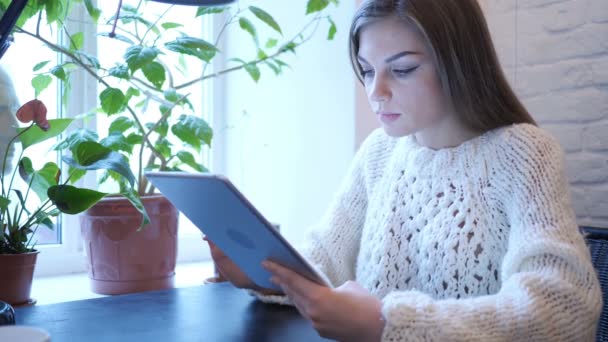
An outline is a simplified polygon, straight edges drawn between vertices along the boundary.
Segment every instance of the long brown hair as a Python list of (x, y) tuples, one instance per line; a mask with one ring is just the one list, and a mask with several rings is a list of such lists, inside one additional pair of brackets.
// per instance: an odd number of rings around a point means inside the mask
[(433, 55), (435, 66), (440, 79), (444, 94), (463, 123), (472, 129), (481, 132), (516, 123), (537, 124), (519, 100), (508, 83), (499, 63), (486, 21), (477, 0), (368, 0), (361, 5), (355, 15), (351, 26), (349, 47), (351, 62), (359, 80), (363, 83), (361, 66), (357, 59), (360, 43), (360, 31), (369, 23), (389, 17), (395, 17), (407, 24), (413, 24), (425, 39)]

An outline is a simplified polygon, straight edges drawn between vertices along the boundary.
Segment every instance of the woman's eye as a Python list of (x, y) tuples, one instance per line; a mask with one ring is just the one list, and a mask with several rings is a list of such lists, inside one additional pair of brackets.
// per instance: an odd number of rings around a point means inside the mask
[(417, 69), (420, 66), (415, 66), (415, 67), (400, 69), (393, 69), (393, 73), (397, 75), (398, 77), (402, 77), (406, 76)]
[(361, 75), (364, 79), (365, 78), (373, 76), (373, 70), (369, 69), (367, 70), (363, 69), (362, 71), (361, 69)]

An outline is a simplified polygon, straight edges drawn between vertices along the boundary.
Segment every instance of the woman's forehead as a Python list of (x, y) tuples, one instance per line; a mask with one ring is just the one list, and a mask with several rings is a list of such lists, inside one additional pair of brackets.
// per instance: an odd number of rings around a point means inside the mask
[(415, 52), (419, 54), (424, 54), (426, 49), (422, 35), (415, 29), (414, 25), (403, 20), (391, 17), (384, 19), (372, 21), (361, 28), (359, 40), (360, 41), (358, 55), (362, 57), (371, 56), (393, 55), (405, 51)]

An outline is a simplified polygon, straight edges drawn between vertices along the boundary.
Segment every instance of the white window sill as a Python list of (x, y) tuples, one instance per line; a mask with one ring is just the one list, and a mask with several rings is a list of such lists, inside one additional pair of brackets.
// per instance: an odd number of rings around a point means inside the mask
[[(46, 277), (35, 277), (32, 286), (32, 290), (31, 297), (36, 301), (36, 305), (43, 305), (71, 301), (102, 297), (106, 295), (95, 294), (91, 291), (88, 277), (86, 273), (79, 273), (67, 275)], [(175, 287), (184, 287), (195, 286), (204, 284), (205, 279), (213, 276), (213, 263), (210, 261), (187, 263), (178, 263), (176, 267)]]

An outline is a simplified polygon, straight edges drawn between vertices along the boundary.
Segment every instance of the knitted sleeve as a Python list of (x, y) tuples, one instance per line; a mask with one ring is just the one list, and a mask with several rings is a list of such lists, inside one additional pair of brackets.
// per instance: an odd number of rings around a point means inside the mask
[(425, 294), (415, 291), (392, 292), (383, 299), (383, 314), (387, 321), (383, 336), (383, 341), (593, 341), (602, 303), (601, 291), (583, 239), (578, 230), (570, 203), (568, 187), (563, 171), (561, 149), (552, 137), (532, 125), (527, 125), (518, 129), (507, 130), (499, 154), (501, 170), (497, 170), (498, 181), (502, 183), (502, 196), (509, 220), (508, 248), (501, 267), (501, 288), (496, 294), (465, 299), (453, 299), (435, 300)]

